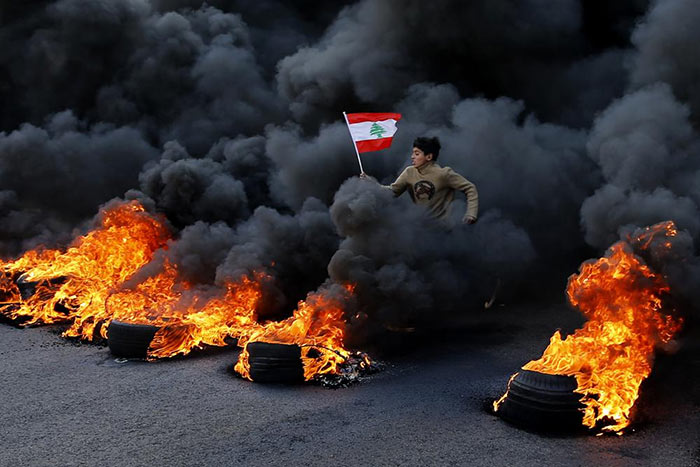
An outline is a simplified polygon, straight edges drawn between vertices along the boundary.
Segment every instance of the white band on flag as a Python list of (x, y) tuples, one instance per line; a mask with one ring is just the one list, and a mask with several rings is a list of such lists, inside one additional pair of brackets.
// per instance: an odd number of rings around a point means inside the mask
[(370, 122), (349, 123), (349, 128), (353, 141), (361, 141), (392, 137), (397, 132), (397, 121), (393, 119)]

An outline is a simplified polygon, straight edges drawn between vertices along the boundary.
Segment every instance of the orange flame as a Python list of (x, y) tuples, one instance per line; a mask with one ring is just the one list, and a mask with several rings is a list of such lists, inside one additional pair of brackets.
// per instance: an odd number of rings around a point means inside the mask
[[(588, 319), (583, 327), (562, 340), (559, 330), (552, 336), (550, 343), (540, 359), (528, 363), (521, 368), (543, 373), (575, 376), (578, 384), (576, 391), (583, 395), (582, 400), (585, 406), (583, 424), (591, 428), (598, 426), (604, 431), (617, 432), (630, 424), (630, 412), (638, 396), (640, 383), (651, 373), (654, 348), (661, 343), (667, 343), (680, 328), (682, 322), (662, 312), (662, 296), (670, 290), (664, 279), (655, 273), (634, 254), (626, 243), (618, 242), (611, 247), (602, 259), (582, 264), (579, 275), (571, 275), (567, 288), (567, 296), (572, 305), (579, 309)], [(677, 234), (672, 222), (654, 225), (634, 240), (646, 249), (655, 237), (663, 234), (667, 239)], [(666, 240), (663, 247), (670, 248), (670, 242)]]
[[(320, 373), (335, 372), (337, 364), (349, 356), (343, 347), (344, 325), (342, 307), (338, 301), (319, 294), (311, 295), (308, 302), (301, 302), (293, 317), (283, 322), (262, 326), (256, 322), (256, 306), (261, 297), (262, 273), (253, 273), (252, 277), (225, 284), (222, 289), (195, 287), (179, 279), (177, 267), (165, 260), (159, 273), (130, 288), (123, 287), (144, 266), (153, 260), (155, 251), (166, 246), (170, 234), (161, 220), (147, 213), (137, 201), (131, 201), (103, 210), (101, 224), (94, 230), (75, 240), (66, 251), (39, 249), (27, 252), (17, 260), (0, 264), (0, 312), (11, 319), (23, 320), (23, 325), (72, 322), (64, 336), (93, 340), (97, 329), (102, 337), (107, 337), (107, 326), (112, 319), (137, 324), (146, 324), (159, 326), (147, 352), (150, 359), (183, 355), (203, 346), (225, 346), (228, 338), (240, 338), (242, 343), (252, 340), (270, 339), (275, 342), (293, 341), (303, 346), (302, 354), (307, 378)], [(34, 288), (24, 299), (17, 281), (20, 277)]]
[(519, 374), (519, 372), (517, 372), (512, 375), (511, 376), (507, 384), (507, 389), (505, 393), (497, 400), (492, 403), (492, 408), (494, 412), (497, 412), (501, 406), (505, 401), (507, 398), (509, 394), (510, 388), (513, 381)]
[(113, 319), (136, 324), (147, 324), (159, 327), (148, 349), (149, 359), (162, 358), (188, 354), (194, 349), (206, 346), (226, 346), (226, 338), (237, 338), (256, 325), (256, 305), (261, 296), (260, 283), (262, 279), (262, 273), (255, 274), (253, 279), (245, 278), (238, 282), (226, 284), (224, 293), (220, 290), (193, 289), (190, 284), (178, 280), (175, 266), (166, 261), (161, 273), (144, 281), (132, 290), (124, 290), (111, 294), (107, 300), (107, 306)]
[[(40, 249), (29, 251), (15, 261), (0, 263), (0, 288), (5, 297), (0, 307), (0, 313), (14, 320), (26, 319), (22, 325), (41, 324), (72, 321), (70, 328), (64, 332), (64, 336), (92, 339), (96, 327), (109, 319), (104, 304), (109, 292), (127, 280), (144, 265), (151, 260), (156, 250), (165, 246), (169, 236), (168, 229), (161, 220), (150, 214), (136, 200), (103, 209), (100, 226), (75, 240), (66, 251)], [(20, 275), (22, 280), (36, 284), (36, 292), (26, 299), (22, 298), (15, 281)]]
[(239, 339), (239, 344), (243, 349), (235, 366), (235, 372), (252, 381), (250, 377), (247, 344), (258, 341), (283, 344), (295, 344), (301, 346), (301, 357), (304, 370), (304, 378), (307, 382), (317, 375), (326, 374), (336, 374), (339, 370), (339, 365), (346, 361), (350, 354), (344, 347), (345, 326), (344, 315), (344, 303), (352, 294), (354, 287), (346, 286), (341, 296), (334, 296), (329, 293), (320, 292), (309, 294), (305, 301), (300, 301), (292, 316), (284, 321), (267, 323), (256, 327), (244, 338)]

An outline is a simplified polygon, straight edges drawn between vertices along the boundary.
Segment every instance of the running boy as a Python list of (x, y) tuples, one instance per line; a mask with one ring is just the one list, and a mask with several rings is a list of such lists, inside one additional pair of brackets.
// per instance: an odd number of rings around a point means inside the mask
[(448, 215), (450, 206), (454, 198), (455, 191), (462, 191), (467, 197), (467, 210), (461, 222), (473, 225), (477, 221), (478, 213), (478, 193), (475, 185), (449, 167), (442, 167), (436, 163), (441, 146), (438, 138), (419, 137), (414, 140), (411, 158), (412, 164), (403, 171), (393, 184), (386, 187), (391, 189), (395, 196), (399, 196), (407, 189), (414, 203), (425, 206), (434, 218), (443, 219)]

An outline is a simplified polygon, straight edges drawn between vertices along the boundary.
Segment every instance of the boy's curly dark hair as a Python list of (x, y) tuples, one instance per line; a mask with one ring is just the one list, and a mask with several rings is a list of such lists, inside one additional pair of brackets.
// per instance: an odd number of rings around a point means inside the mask
[(425, 155), (432, 153), (433, 155), (433, 161), (437, 160), (438, 158), (441, 145), (437, 137), (428, 138), (430, 137), (418, 137), (413, 141), (413, 146), (423, 151)]

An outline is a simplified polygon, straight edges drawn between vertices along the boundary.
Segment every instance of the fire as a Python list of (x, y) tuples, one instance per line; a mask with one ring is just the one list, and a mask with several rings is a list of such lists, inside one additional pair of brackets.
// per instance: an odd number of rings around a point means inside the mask
[(187, 354), (196, 348), (207, 346), (226, 346), (226, 338), (236, 338), (246, 333), (257, 324), (255, 311), (257, 303), (261, 296), (261, 285), (262, 273), (255, 274), (253, 279), (245, 278), (235, 283), (227, 283), (223, 290), (210, 290), (196, 289), (186, 282), (178, 281), (176, 267), (166, 261), (161, 272), (141, 283), (132, 290), (122, 290), (110, 295), (107, 300), (107, 306), (113, 319), (136, 324), (147, 324), (159, 327), (148, 350), (149, 359), (163, 358)]
[[(548, 374), (574, 375), (578, 385), (576, 391), (582, 394), (582, 401), (585, 405), (583, 423), (590, 428), (599, 427), (602, 431), (618, 432), (630, 424), (630, 412), (638, 396), (640, 384), (651, 372), (655, 346), (668, 342), (681, 327), (682, 321), (663, 312), (663, 297), (670, 290), (664, 279), (649, 268), (625, 242), (618, 242), (611, 247), (602, 259), (582, 264), (579, 274), (571, 276), (567, 287), (567, 296), (570, 302), (589, 319), (583, 327), (563, 340), (558, 330), (552, 337), (549, 345), (540, 359), (528, 363), (521, 368)], [(646, 250), (654, 239), (665, 238), (663, 248), (671, 249), (670, 239), (677, 234), (674, 223), (666, 222), (646, 229), (644, 233), (630, 241), (639, 248)]]
[(504, 403), (508, 396), (511, 384), (513, 380), (520, 374), (517, 372), (510, 376), (508, 383), (507, 384), (507, 391), (497, 400), (492, 403), (492, 406), (494, 413), (498, 411), (501, 405)]
[[(0, 306), (0, 313), (13, 320), (19, 320), (25, 325), (71, 322), (70, 328), (64, 332), (64, 336), (92, 339), (97, 326), (109, 319), (105, 306), (105, 301), (109, 293), (127, 280), (144, 265), (148, 263), (157, 249), (165, 247), (170, 234), (163, 221), (150, 214), (136, 200), (105, 208), (101, 212), (101, 224), (92, 231), (76, 239), (65, 251), (40, 249), (29, 251), (15, 261), (0, 263), (0, 290), (5, 297)], [(17, 284), (17, 280), (23, 281), (36, 289), (23, 298)]]
[[(188, 283), (178, 280), (176, 267), (165, 260), (161, 273), (140, 283), (133, 289), (125, 289), (122, 285), (153, 259), (155, 251), (165, 247), (171, 236), (163, 221), (147, 213), (137, 201), (130, 201), (103, 210), (101, 223), (96, 229), (77, 239), (66, 251), (37, 249), (28, 252), (15, 261), (0, 264), (0, 292), (3, 296), (0, 312), (11, 319), (21, 320), (24, 325), (72, 322), (63, 336), (92, 340), (97, 329), (102, 337), (107, 337), (107, 325), (113, 319), (139, 324), (152, 324), (160, 327), (148, 351), (149, 358), (160, 358), (189, 353), (193, 349), (206, 345), (223, 346), (228, 337), (236, 337), (255, 324), (255, 308), (261, 294), (259, 283), (260, 276), (225, 285), (223, 289), (209, 290), (195, 289)], [(18, 279), (30, 284), (30, 292), (23, 298)]]
[(346, 286), (340, 296), (322, 292), (309, 294), (306, 300), (299, 302), (297, 308), (291, 317), (281, 322), (272, 322), (258, 326), (244, 338), (239, 339), (239, 344), (243, 349), (235, 366), (235, 372), (250, 380), (247, 344), (251, 342), (263, 342), (283, 344), (295, 344), (301, 346), (301, 355), (304, 372), (304, 378), (307, 382), (317, 375), (338, 373), (339, 365), (347, 360), (350, 354), (344, 347), (345, 325), (343, 304), (353, 292), (353, 287)]
[(350, 355), (343, 347), (344, 328), (343, 311), (340, 300), (320, 293), (310, 295), (288, 320), (263, 326), (257, 323), (255, 310), (262, 294), (263, 273), (257, 273), (219, 288), (195, 286), (179, 279), (176, 265), (164, 260), (160, 272), (131, 287), (124, 286), (142, 268), (153, 260), (156, 250), (166, 248), (170, 235), (164, 222), (150, 214), (135, 200), (106, 208), (101, 213), (101, 223), (97, 228), (77, 239), (65, 251), (42, 249), (28, 251), (20, 259), (0, 264), (0, 313), (25, 325), (71, 322), (63, 336), (91, 340), (98, 334), (106, 339), (108, 323), (113, 319), (135, 324), (147, 324), (159, 327), (147, 352), (149, 359), (163, 358), (186, 354), (196, 348), (228, 345), (227, 339), (238, 338), (242, 346), (249, 341), (289, 342), (301, 345), (306, 379), (318, 374), (331, 373)]

